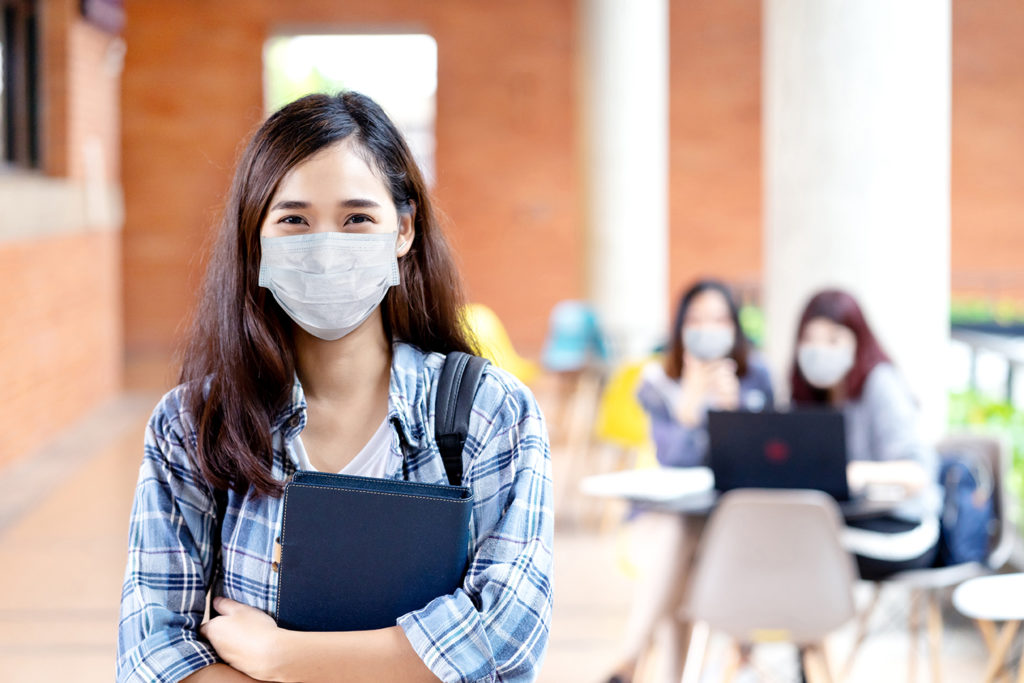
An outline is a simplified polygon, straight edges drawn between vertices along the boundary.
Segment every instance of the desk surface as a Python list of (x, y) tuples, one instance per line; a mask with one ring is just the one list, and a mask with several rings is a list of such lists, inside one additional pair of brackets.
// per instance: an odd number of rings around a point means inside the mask
[[(627, 470), (585, 477), (580, 484), (580, 489), (583, 493), (597, 497), (625, 499), (635, 504), (642, 509), (683, 514), (708, 515), (717, 502), (719, 492), (714, 489), (714, 476), (709, 467), (689, 467), (685, 468), (659, 467), (645, 469)], [(847, 520), (882, 515), (896, 507), (900, 501), (892, 499), (871, 500), (863, 498), (838, 504), (842, 513)]]
[(714, 477), (709, 467), (700, 467), (672, 468), (666, 467), (616, 471), (611, 473), (588, 476), (581, 481), (580, 490), (591, 496), (611, 498), (624, 498), (638, 502), (665, 502), (688, 496), (712, 491), (714, 487)]
[(994, 621), (1015, 621), (1024, 620), (1024, 573), (1011, 574), (974, 578), (960, 585), (953, 593), (953, 602), (958, 611), (971, 618)]

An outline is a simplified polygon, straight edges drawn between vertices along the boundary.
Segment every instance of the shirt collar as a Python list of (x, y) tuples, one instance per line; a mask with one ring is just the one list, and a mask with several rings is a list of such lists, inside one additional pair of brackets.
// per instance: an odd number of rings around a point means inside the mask
[[(398, 426), (400, 436), (404, 443), (416, 449), (422, 448), (426, 439), (424, 427), (429, 416), (427, 384), (425, 374), (425, 360), (428, 355), (407, 343), (397, 342), (393, 344), (387, 421)], [(280, 432), (285, 442), (290, 441), (305, 428), (307, 416), (307, 405), (299, 378), (294, 376), (290, 400), (286, 407), (277, 414), (272, 427), (272, 432)]]

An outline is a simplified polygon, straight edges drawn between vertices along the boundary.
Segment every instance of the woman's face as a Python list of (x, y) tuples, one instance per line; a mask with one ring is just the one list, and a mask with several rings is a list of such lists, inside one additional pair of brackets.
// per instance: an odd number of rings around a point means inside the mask
[(835, 348), (856, 351), (856, 338), (854, 332), (849, 328), (823, 317), (818, 317), (810, 320), (805, 326), (800, 338), (800, 344)]
[(810, 320), (805, 326), (800, 336), (797, 353), (797, 362), (803, 375), (811, 385), (824, 390), (832, 389), (840, 385), (854, 365), (856, 350), (856, 337), (854, 331), (827, 318), (817, 317)]
[(261, 237), (276, 237), (324, 232), (367, 233), (385, 233), (399, 231), (397, 256), (401, 257), (409, 251), (413, 236), (413, 217), (411, 212), (399, 213), (384, 181), (353, 147), (355, 143), (350, 138), (322, 150), (294, 167), (282, 180), (270, 202), (270, 207), (261, 227)]
[(696, 295), (691, 301), (686, 313), (682, 328), (683, 345), (689, 355), (699, 360), (710, 361), (723, 358), (731, 352), (735, 344), (736, 332), (728, 301), (722, 293), (713, 289), (708, 289)]
[(728, 302), (723, 294), (716, 290), (710, 289), (697, 294), (692, 300), (688, 308), (684, 322), (684, 328), (697, 327), (727, 327), (731, 329), (733, 325)]

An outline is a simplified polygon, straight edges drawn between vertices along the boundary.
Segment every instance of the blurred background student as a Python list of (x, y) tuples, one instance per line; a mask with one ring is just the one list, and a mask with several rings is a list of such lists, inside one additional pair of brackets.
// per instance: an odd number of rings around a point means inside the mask
[[(741, 328), (738, 307), (730, 290), (718, 280), (701, 280), (690, 287), (681, 297), (664, 361), (650, 363), (644, 370), (637, 397), (650, 417), (658, 462), (663, 466), (682, 467), (704, 465), (707, 451), (706, 415), (708, 410), (762, 410), (772, 407), (773, 397), (769, 372), (754, 353)], [(686, 578), (704, 523), (704, 517), (646, 512), (633, 523), (639, 546), (647, 550), (636, 587), (619, 663), (607, 683), (628, 683), (633, 680), (639, 659), (650, 644), (658, 626), (664, 629), (667, 656), (664, 681), (680, 681), (690, 631), (679, 613), (686, 589)]]
[(837, 290), (824, 290), (813, 296), (800, 316), (792, 375), (792, 399), (795, 406), (831, 406), (845, 415), (849, 482), (854, 492), (876, 487), (895, 488), (904, 500), (885, 516), (847, 523), (843, 539), (847, 549), (855, 554), (862, 579), (879, 579), (897, 571), (930, 566), (934, 561), (939, 535), (938, 513), (941, 500), (937, 480), (937, 453), (919, 436), (918, 409), (909, 389), (872, 332), (857, 301), (850, 294)]

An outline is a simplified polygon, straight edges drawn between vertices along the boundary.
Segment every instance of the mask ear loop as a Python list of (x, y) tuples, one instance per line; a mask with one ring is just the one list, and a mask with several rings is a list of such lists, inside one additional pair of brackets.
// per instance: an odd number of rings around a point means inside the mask
[(403, 239), (401, 243), (397, 246), (397, 250), (401, 250), (406, 244), (407, 243), (406, 240)]

